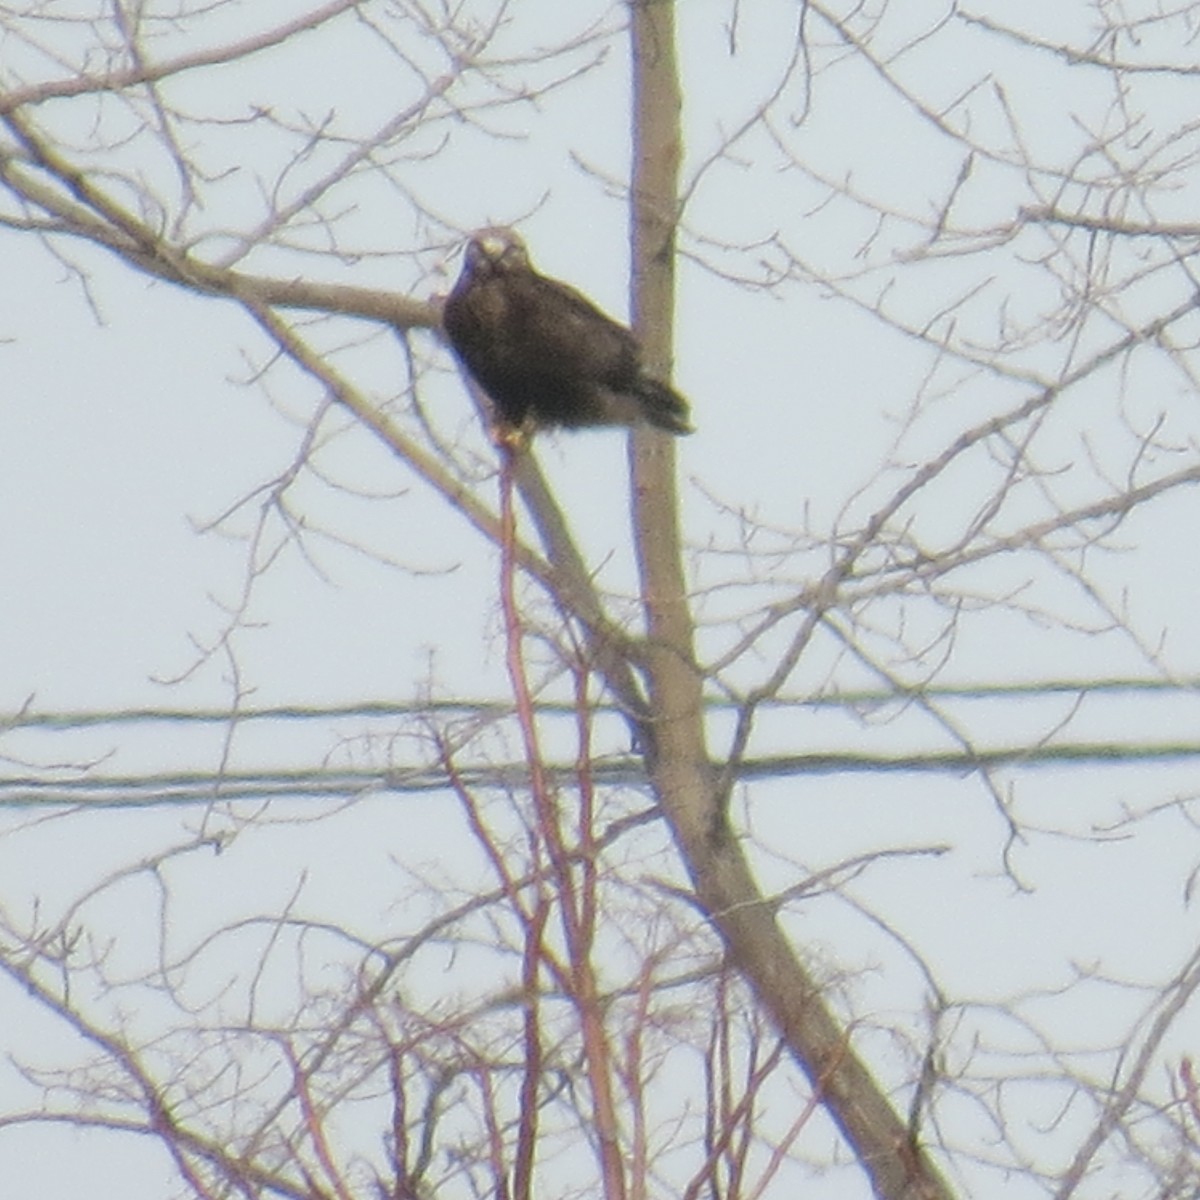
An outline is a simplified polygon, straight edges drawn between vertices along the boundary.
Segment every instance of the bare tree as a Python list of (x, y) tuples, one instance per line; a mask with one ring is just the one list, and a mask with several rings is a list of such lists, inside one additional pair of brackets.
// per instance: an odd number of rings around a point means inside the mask
[[(200, 525), (240, 546), (241, 582), (173, 681), (179, 691), (216, 672), (230, 689), (226, 706), (53, 714), (31, 700), (8, 723), (1, 956), (13, 1068), (0, 1082), (0, 1135), (21, 1155), (47, 1129), (85, 1130), (186, 1195), (315, 1197), (578, 1194), (754, 1197), (816, 1186), (892, 1198), (986, 1193), (1194, 1196), (1199, 1103), (1186, 1031), (1200, 965), (1187, 911), (1195, 871), (1191, 638), (1189, 485), (1198, 480), (1192, 39), (1200, 6), (1131, 17), (1124, 5), (1069, 6), (1037, 23), (939, 3), (703, 7), (338, 1), (270, 20), (225, 4), (118, 4), (85, 18), (38, 3), (0, 15), (0, 221), (9, 247), (35, 239), (63, 268), (55, 296), (105, 312), (105, 291), (135, 274), (190, 296), (189, 337), (231, 354), (217, 311), (241, 314), (253, 386), (293, 439), (286, 464)], [(471, 226), (520, 221), (563, 256), (602, 243), (607, 264), (628, 217), (632, 316), (652, 364), (694, 394), (698, 470), (680, 490), (675, 442), (650, 431), (628, 441), (632, 558), (611, 519), (626, 491), (576, 487), (587, 437), (496, 459), (483, 398), (455, 373), (436, 335), (446, 265)], [(358, 644), (466, 647), (469, 684), (447, 686), (437, 662), (381, 704), (258, 706), (253, 637), (322, 597), (346, 558), (405, 602)], [(673, 333), (677, 270), (702, 304)], [(444, 544), (457, 561), (430, 569), (420, 556)]]

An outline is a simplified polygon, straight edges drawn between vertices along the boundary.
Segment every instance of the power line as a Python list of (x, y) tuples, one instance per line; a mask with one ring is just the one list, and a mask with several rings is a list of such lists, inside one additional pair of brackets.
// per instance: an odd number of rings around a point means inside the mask
[[(450, 786), (446, 772), (436, 765), (378, 770), (311, 769), (219, 772), (171, 772), (103, 776), (91, 774), (76, 779), (0, 778), (0, 808), (60, 807), (127, 808), (271, 800), (344, 800), (371, 795), (413, 795), (447, 790)], [(1181, 761), (1200, 758), (1200, 741), (1154, 744), (1075, 743), (1055, 745), (997, 747), (970, 751), (932, 751), (891, 755), (842, 752), (767, 755), (746, 760), (736, 772), (738, 780), (775, 779), (842, 774), (966, 774), (983, 769), (1034, 769), (1061, 766), (1110, 766)], [(525, 790), (529, 769), (521, 762), (455, 768), (459, 783), (471, 789)], [(591, 781), (597, 785), (641, 788), (646, 782), (640, 759), (624, 756), (592, 762), (588, 768)], [(555, 786), (569, 787), (578, 780), (578, 767), (572, 763), (549, 763), (544, 770)]]
[[(357, 701), (339, 705), (279, 705), (233, 709), (206, 708), (134, 707), (116, 710), (40, 711), (24, 709), (0, 718), (0, 729), (63, 729), (146, 723), (225, 724), (232, 722), (291, 721), (456, 716), (485, 720), (503, 718), (512, 712), (511, 704), (487, 699)], [(1114, 677), (1098, 679), (1054, 679), (998, 684), (915, 685), (909, 688), (842, 690), (810, 696), (781, 696), (758, 704), (759, 711), (799, 707), (849, 709), (880, 706), (915, 699), (985, 701), (1038, 698), (1064, 694), (1082, 696), (1200, 695), (1200, 677), (1177, 680)], [(575, 714), (573, 703), (542, 700), (537, 706), (539, 713), (549, 716)], [(722, 696), (710, 696), (706, 702), (710, 712), (737, 711), (738, 701)], [(600, 701), (592, 706), (596, 713), (620, 714), (620, 708)]]

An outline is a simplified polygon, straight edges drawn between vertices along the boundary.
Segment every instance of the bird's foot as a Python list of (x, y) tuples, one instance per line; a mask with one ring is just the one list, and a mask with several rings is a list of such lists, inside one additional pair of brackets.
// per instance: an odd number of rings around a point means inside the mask
[(515, 454), (527, 448), (532, 438), (535, 428), (534, 422), (527, 418), (522, 424), (516, 426), (498, 422), (492, 425), (490, 432), (492, 443), (503, 451)]

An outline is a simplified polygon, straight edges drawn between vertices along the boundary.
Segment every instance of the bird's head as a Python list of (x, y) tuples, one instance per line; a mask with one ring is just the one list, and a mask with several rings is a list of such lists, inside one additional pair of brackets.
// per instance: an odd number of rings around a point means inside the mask
[(474, 234), (467, 246), (465, 264), (472, 274), (479, 275), (518, 269), (529, 270), (529, 257), (523, 241), (516, 232), (506, 227), (489, 227)]

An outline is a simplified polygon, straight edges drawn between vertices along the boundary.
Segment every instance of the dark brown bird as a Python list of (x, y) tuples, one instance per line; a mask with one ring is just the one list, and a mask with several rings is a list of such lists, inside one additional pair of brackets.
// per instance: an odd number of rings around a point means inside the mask
[(496, 228), (479, 231), (468, 244), (462, 272), (443, 308), (443, 325), (455, 353), (493, 403), (500, 432), (527, 434), (537, 428), (649, 424), (675, 434), (692, 433), (687, 402), (667, 384), (647, 373), (641, 362), (641, 347), (632, 332), (606, 315), (581, 293), (559, 281), (538, 274), (531, 265), (523, 242), (512, 230)]

